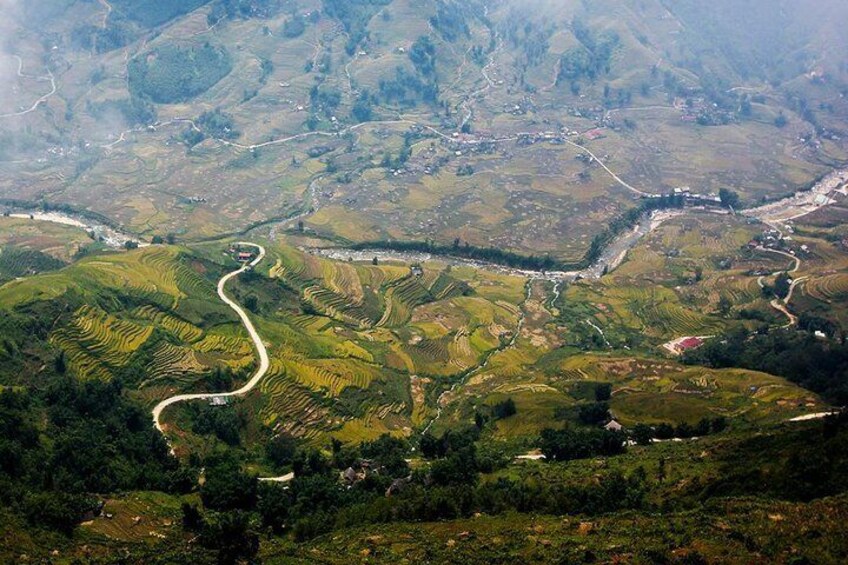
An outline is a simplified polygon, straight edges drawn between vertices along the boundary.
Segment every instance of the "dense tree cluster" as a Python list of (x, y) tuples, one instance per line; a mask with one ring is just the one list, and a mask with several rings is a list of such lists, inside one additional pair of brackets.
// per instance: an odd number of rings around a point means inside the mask
[(338, 19), (343, 25), (348, 36), (348, 40), (345, 48), (348, 55), (353, 55), (367, 35), (367, 26), (372, 17), (382, 8), (389, 4), (391, 0), (322, 0), (323, 11), (327, 16)]
[(130, 92), (135, 97), (165, 104), (186, 101), (204, 92), (231, 72), (232, 68), (231, 58), (226, 49), (206, 42), (202, 44), (184, 46), (173, 44), (165, 44), (132, 59), (128, 66), (128, 80)]
[(602, 456), (618, 455), (626, 451), (625, 443), (627, 438), (623, 433), (601, 429), (547, 429), (541, 431), (540, 448), (548, 461), (565, 461)]
[[(127, 400), (119, 382), (106, 383), (98, 381), (79, 382), (71, 375), (58, 375), (44, 391), (16, 391), (7, 388), (0, 391), (0, 503), (27, 518), (33, 525), (68, 532), (88, 513), (97, 509), (97, 498), (92, 493), (107, 493), (122, 490), (152, 490), (181, 491), (191, 487), (192, 480), (171, 456), (164, 438), (151, 426), (149, 412)], [(56, 363), (57, 373), (64, 373), (60, 363)]]
[(500, 264), (517, 268), (537, 270), (552, 270), (562, 267), (562, 264), (550, 257), (525, 256), (496, 248), (484, 248), (473, 246), (467, 243), (456, 243), (452, 245), (441, 245), (431, 241), (422, 242), (408, 241), (376, 241), (358, 244), (352, 247), (359, 249), (389, 249), (397, 251), (413, 251), (465, 258)]
[(686, 354), (683, 359), (687, 363), (719, 368), (737, 367), (761, 371), (784, 377), (797, 384), (818, 393), (838, 405), (848, 404), (848, 381), (845, 377), (848, 372), (848, 344), (830, 340), (820, 340), (809, 333), (790, 330), (780, 330), (752, 336), (743, 330), (708, 341), (701, 347)]
[(620, 42), (618, 35), (614, 32), (606, 30), (598, 33), (588, 27), (586, 23), (576, 18), (572, 23), (572, 31), (579, 42), (580, 46), (569, 49), (561, 56), (559, 70), (557, 77), (557, 84), (567, 83), (574, 84), (583, 79), (588, 79), (592, 81), (602, 74), (609, 73), (612, 55)]

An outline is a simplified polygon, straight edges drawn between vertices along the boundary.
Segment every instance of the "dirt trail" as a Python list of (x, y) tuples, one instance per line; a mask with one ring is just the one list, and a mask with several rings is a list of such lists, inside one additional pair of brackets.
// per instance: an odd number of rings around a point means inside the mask
[(47, 102), (57, 91), (57, 87), (55, 77), (49, 67), (47, 70), (48, 75), (45, 77), (35, 77), (23, 74), (23, 61), (19, 56), (15, 55), (14, 57), (18, 62), (17, 76), (23, 78), (33, 78), (37, 80), (49, 80), (51, 84), (51, 91), (37, 99), (28, 109), (17, 112), (8, 113), (4, 114), (0, 114), (0, 119), (6, 118), (23, 116), (35, 111), (43, 103)]

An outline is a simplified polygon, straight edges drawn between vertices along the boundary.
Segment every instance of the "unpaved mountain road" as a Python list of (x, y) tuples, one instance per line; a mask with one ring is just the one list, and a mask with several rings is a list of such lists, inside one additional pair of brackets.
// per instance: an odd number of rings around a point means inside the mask
[(165, 431), (161, 423), (161, 415), (165, 408), (177, 403), (194, 400), (206, 400), (222, 397), (237, 397), (245, 395), (255, 388), (268, 371), (270, 364), (268, 353), (266, 347), (247, 314), (239, 305), (228, 297), (225, 292), (225, 286), (227, 282), (260, 263), (264, 258), (266, 254), (265, 248), (258, 244), (246, 242), (239, 242), (238, 245), (254, 247), (258, 249), (259, 253), (253, 261), (222, 277), (218, 282), (217, 291), (219, 298), (233, 310), (237, 313), (253, 342), (259, 357), (259, 366), (251, 379), (239, 389), (226, 393), (203, 393), (175, 395), (162, 401), (156, 405), (152, 412), (154, 426), (164, 435)]

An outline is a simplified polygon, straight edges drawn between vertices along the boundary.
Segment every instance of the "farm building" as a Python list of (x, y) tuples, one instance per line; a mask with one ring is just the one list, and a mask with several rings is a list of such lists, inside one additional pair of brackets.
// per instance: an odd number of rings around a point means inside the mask
[(690, 337), (683, 340), (676, 344), (676, 350), (680, 353), (700, 347), (704, 342), (703, 340), (697, 337)]
[(619, 432), (623, 430), (623, 426), (615, 420), (613, 419), (603, 427), (608, 431), (612, 431)]

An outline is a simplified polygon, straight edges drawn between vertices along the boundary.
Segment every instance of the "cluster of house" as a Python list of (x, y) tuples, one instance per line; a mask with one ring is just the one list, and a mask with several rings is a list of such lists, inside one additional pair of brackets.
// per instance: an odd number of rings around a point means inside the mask
[(683, 186), (674, 188), (671, 193), (655, 194), (644, 195), (643, 198), (648, 199), (671, 199), (673, 198), (682, 199), (684, 205), (695, 206), (699, 205), (708, 206), (721, 206), (721, 199), (718, 194), (712, 193), (708, 194), (696, 193), (688, 186)]
[(749, 249), (754, 249), (760, 247), (786, 252), (792, 255), (798, 255), (802, 256), (808, 254), (810, 250), (807, 244), (797, 245), (793, 238), (794, 229), (789, 222), (784, 228), (786, 235), (775, 229), (770, 227), (749, 241), (745, 246)]
[(233, 246), (228, 249), (228, 254), (232, 257), (239, 262), (247, 263), (251, 261), (256, 257), (256, 253), (251, 251), (246, 251), (237, 246)]
[[(360, 459), (340, 473), (340, 478), (349, 488), (361, 481), (366, 479), (369, 475), (374, 474), (380, 475), (382, 468), (370, 460)], [(400, 493), (411, 481), (411, 475), (410, 477), (394, 479), (385, 492), (385, 496), (391, 496)]]

